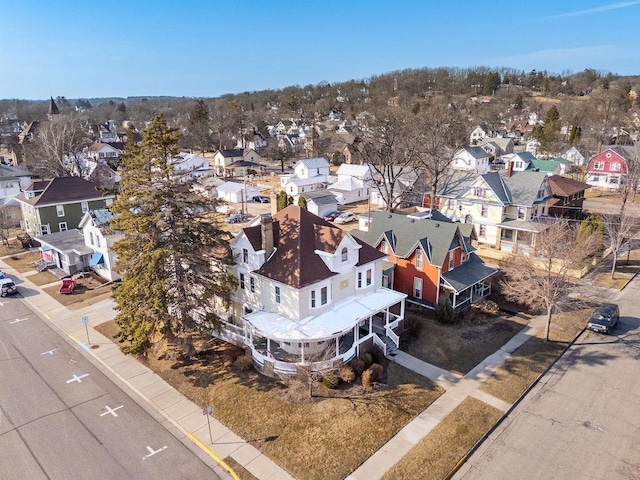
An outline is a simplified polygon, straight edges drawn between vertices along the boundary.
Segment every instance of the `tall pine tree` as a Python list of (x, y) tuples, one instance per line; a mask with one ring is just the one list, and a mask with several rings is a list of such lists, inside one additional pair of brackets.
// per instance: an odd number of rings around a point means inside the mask
[(163, 116), (159, 115), (151, 122), (140, 145), (127, 144), (122, 164), (121, 195), (110, 209), (117, 215), (110, 225), (111, 230), (121, 232), (122, 238), (112, 247), (118, 256), (117, 266), (123, 281), (113, 290), (118, 312), (115, 320), (121, 329), (121, 337), (126, 343), (125, 352), (130, 353), (143, 353), (160, 337), (172, 339), (182, 333), (204, 328), (215, 328), (219, 321), (217, 306), (227, 307), (230, 295), (237, 285), (235, 277), (226, 273), (225, 265), (230, 263), (229, 234), (220, 229), (210, 214), (213, 208), (212, 204), (187, 187), (185, 181), (188, 172), (176, 172), (170, 160), (177, 154), (178, 131), (169, 126)]

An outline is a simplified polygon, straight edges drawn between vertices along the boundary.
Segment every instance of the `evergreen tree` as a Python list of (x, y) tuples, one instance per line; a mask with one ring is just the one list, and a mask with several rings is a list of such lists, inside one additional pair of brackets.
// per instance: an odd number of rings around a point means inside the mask
[(306, 210), (308, 209), (307, 202), (305, 198), (301, 195), (300, 195), (298, 199), (298, 206), (303, 209)]
[(127, 342), (126, 353), (144, 353), (161, 336), (170, 339), (181, 333), (203, 328), (215, 328), (219, 321), (216, 306), (228, 306), (230, 295), (237, 285), (236, 278), (226, 273), (225, 265), (230, 263), (229, 234), (219, 229), (209, 216), (212, 205), (184, 185), (183, 178), (188, 172), (177, 173), (168, 161), (177, 153), (178, 133), (169, 126), (163, 116), (159, 115), (151, 122), (140, 145), (127, 143), (122, 164), (121, 195), (110, 209), (117, 215), (110, 225), (110, 229), (121, 233), (122, 237), (113, 248), (118, 257), (117, 269), (122, 276), (122, 282), (113, 290), (118, 312), (116, 319), (122, 340)]
[(204, 154), (205, 151), (211, 148), (212, 144), (211, 132), (209, 124), (210, 118), (210, 112), (204, 100), (200, 99), (196, 101), (189, 115), (188, 126), (188, 134), (186, 140), (188, 147), (199, 150)]
[(282, 210), (288, 206), (288, 200), (286, 192), (283, 190), (281, 190), (278, 195), (277, 203), (277, 207), (278, 211)]

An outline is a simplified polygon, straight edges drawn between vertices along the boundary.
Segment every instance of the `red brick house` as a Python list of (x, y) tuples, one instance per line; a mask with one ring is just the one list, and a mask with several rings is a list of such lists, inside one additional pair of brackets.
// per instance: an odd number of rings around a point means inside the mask
[(434, 307), (442, 297), (447, 295), (455, 309), (462, 309), (487, 296), (491, 291), (491, 278), (498, 270), (486, 266), (480, 258), (474, 254), (468, 239), (474, 232), (471, 224), (454, 223), (436, 210), (430, 210), (419, 214), (404, 215), (378, 211), (372, 212), (367, 231), (351, 231), (352, 235), (375, 247), (388, 255), (388, 259), (384, 264), (383, 285), (408, 295), (408, 300), (430, 307)]

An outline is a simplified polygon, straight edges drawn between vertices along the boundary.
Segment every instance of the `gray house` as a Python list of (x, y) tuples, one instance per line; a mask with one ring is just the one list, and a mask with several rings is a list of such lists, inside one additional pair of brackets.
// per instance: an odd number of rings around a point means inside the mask
[(20, 205), (22, 217), (21, 226), (25, 232), (32, 236), (45, 235), (77, 228), (84, 214), (90, 210), (95, 210), (105, 208), (111, 204), (115, 198), (115, 194), (107, 194), (99, 190), (96, 184), (78, 177), (62, 177), (44, 181), (34, 181), (14, 198)]

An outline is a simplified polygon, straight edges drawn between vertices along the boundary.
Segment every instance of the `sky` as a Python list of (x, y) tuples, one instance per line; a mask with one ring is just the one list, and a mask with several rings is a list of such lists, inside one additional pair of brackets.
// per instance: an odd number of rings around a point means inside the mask
[(479, 66), (545, 70), (551, 73), (578, 72), (588, 68), (625, 75), (640, 75), (640, 1), (554, 0), (521, 1), (429, 0), (360, 0), (254, 1), (186, 0), (180, 1), (148, 0), (93, 2), (74, 0), (27, 0), (0, 2), (1, 27), (0, 32), (0, 98), (45, 99), (52, 97), (83, 98), (143, 96), (217, 97), (224, 94), (365, 78), (407, 68)]

